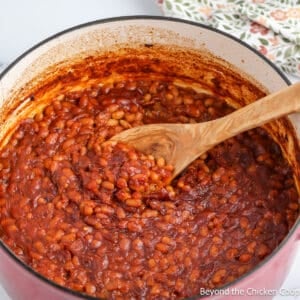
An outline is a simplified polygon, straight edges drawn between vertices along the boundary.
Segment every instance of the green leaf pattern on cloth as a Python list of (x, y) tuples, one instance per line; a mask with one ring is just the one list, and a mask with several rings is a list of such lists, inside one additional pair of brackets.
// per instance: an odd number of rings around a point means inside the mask
[(202, 23), (226, 32), (242, 40), (259, 51), (285, 72), (300, 77), (300, 0), (158, 0), (165, 15), (184, 19)]

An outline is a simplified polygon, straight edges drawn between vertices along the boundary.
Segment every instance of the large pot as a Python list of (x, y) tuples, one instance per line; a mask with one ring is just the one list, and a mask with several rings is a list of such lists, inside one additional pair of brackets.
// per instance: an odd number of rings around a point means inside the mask
[[(188, 63), (191, 63), (186, 52), (176, 57), (174, 49), (167, 45), (178, 45), (194, 51), (201, 49), (207, 51), (233, 65), (245, 76), (249, 76), (250, 80), (254, 86), (259, 86), (269, 92), (274, 92), (290, 84), (283, 74), (261, 55), (238, 40), (218, 31), (194, 23), (172, 19), (153, 17), (125, 17), (98, 21), (76, 27), (56, 35), (48, 39), (31, 49), (19, 58), (3, 72), (0, 79), (1, 121), (0, 139), (3, 144), (8, 136), (10, 127), (30, 108), (36, 110), (43, 106), (42, 102), (33, 108), (28, 98), (30, 89), (42, 84), (62, 70), (66, 70), (71, 61), (86, 59), (87, 63), (91, 63), (91, 59), (87, 57), (99, 51), (117, 49), (119, 45), (130, 47), (137, 44), (144, 45), (148, 55), (156, 55), (151, 49), (153, 45), (166, 45), (171, 54), (169, 71), (178, 72), (182, 75), (197, 76), (199, 69), (197, 58), (193, 59), (195, 70), (189, 69)], [(275, 289), (279, 289), (293, 262), (296, 243), (300, 238), (300, 219), (299, 217), (289, 233), (277, 249), (255, 268), (237, 280), (228, 285), (214, 295), (214, 299), (224, 298), (227, 294), (231, 293), (257, 299), (275, 295)], [(88, 297), (59, 286), (38, 274), (18, 259), (4, 244), (0, 243), (0, 281), (12, 299), (89, 299)], [(299, 157), (295, 153), (299, 146), (299, 139), (292, 136), (300, 136), (300, 120), (299, 115), (295, 114), (289, 117), (291, 123), (294, 127), (295, 133), (290, 127), (275, 123), (268, 128), (274, 139), (281, 143), (282, 150), (293, 168), (296, 180), (300, 178)], [(237, 91), (236, 98), (242, 98), (244, 92), (242, 87), (231, 90)], [(197, 297), (208, 296), (209, 291), (200, 291)], [(250, 89), (249, 101), (255, 100), (256, 94), (251, 95)], [(167, 57), (167, 52), (165, 52), (158, 58), (163, 59)], [(222, 62), (223, 66), (227, 71), (231, 67)], [(210, 56), (207, 55), (206, 67), (210, 62)], [(238, 101), (234, 105), (238, 106), (246, 104)], [(233, 77), (230, 84), (238, 84)], [(15, 102), (16, 96), (20, 101)], [(225, 74), (220, 71), (220, 76)], [(136, 55), (134, 51), (130, 55)]]

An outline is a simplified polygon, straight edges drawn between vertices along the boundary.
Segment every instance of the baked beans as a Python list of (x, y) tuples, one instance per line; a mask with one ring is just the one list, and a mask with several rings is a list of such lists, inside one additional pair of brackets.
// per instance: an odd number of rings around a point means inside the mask
[(170, 183), (173, 167), (166, 164), (164, 159), (146, 155), (123, 143), (110, 142), (110, 138), (123, 130), (144, 124), (168, 122), (195, 123), (214, 119), (231, 112), (232, 108), (219, 98), (176, 85), (169, 81), (140, 79), (115, 82), (61, 95), (35, 116), (22, 121), (0, 154), (0, 233), (2, 239), (20, 259), (44, 276), (65, 287), (97, 297), (111, 299), (179, 299), (198, 294), (201, 288), (216, 288), (234, 280), (254, 267), (277, 247), (295, 221), (298, 214), (298, 196), (290, 168), (282, 156), (280, 148), (263, 129), (255, 129), (234, 137), (215, 147), (196, 160)]

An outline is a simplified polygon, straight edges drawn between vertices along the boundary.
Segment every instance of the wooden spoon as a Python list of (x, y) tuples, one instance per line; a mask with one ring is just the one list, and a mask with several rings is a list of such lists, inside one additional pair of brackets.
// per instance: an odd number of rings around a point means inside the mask
[(122, 132), (114, 136), (111, 140), (125, 142), (132, 145), (137, 149), (144, 153), (151, 154), (156, 158), (163, 157), (167, 163), (175, 166), (173, 178), (198, 157), (214, 146), (233, 136), (248, 130), (259, 126), (267, 122), (293, 112), (300, 110), (300, 83), (297, 83), (252, 103), (224, 117), (214, 120), (202, 123), (192, 124), (153, 124), (136, 127)]

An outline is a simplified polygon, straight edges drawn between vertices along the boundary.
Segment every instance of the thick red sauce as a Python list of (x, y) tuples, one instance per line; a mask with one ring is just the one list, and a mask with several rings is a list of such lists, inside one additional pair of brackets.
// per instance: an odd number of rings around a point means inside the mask
[(124, 144), (107, 142), (115, 134), (128, 128), (148, 123), (167, 122), (180, 122), (184, 123), (206, 121), (228, 114), (233, 110), (219, 99), (199, 93), (187, 88), (180, 88), (167, 81), (130, 80), (61, 95), (33, 118), (22, 122), (0, 154), (0, 231), (2, 240), (14, 251), (17, 256), (41, 274), (61, 285), (93, 296), (111, 299), (178, 299), (198, 294), (201, 288), (216, 288), (234, 280), (255, 266), (276, 248), (296, 220), (298, 208), (298, 196), (290, 168), (282, 156), (279, 146), (261, 129), (255, 129), (231, 139), (216, 147), (195, 161), (170, 184), (169, 179), (172, 173), (172, 166), (167, 166), (162, 158), (155, 159)]

